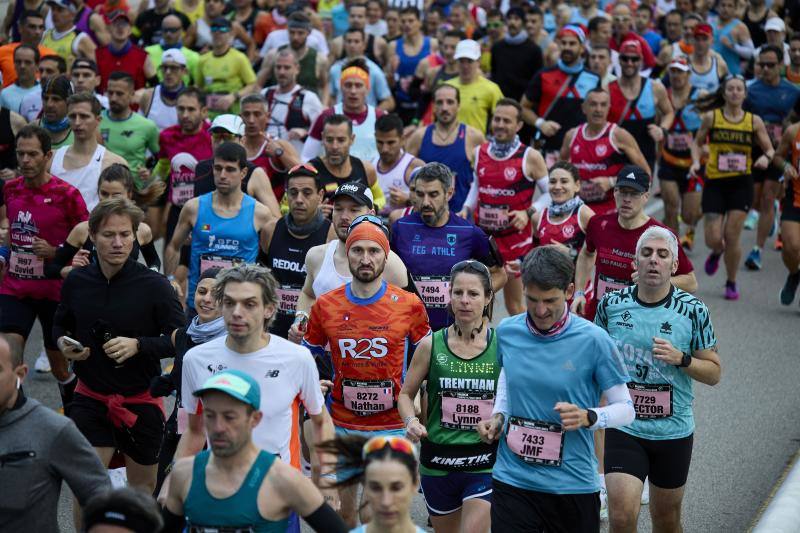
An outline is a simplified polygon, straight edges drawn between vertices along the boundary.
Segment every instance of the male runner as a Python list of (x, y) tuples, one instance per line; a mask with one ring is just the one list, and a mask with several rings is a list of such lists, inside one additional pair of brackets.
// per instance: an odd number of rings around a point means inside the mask
[(271, 220), (261, 231), (261, 247), (265, 252), (264, 264), (270, 269), (278, 284), (277, 290), (278, 302), (275, 319), (271, 326), (270, 332), (285, 338), (295, 318), (296, 305), (305, 282), (306, 258), (309, 249), (326, 243), (332, 234), (330, 220), (324, 216), (319, 207), (324, 197), (324, 188), (316, 173), (304, 166), (299, 166), (292, 170), (286, 178), (287, 199), (289, 206), (289, 211), (285, 216)]
[(433, 90), (433, 111), (435, 119), (434, 124), (416, 130), (407, 143), (407, 151), (427, 163), (437, 162), (444, 164), (454, 172), (455, 176), (453, 194), (449, 201), (449, 209), (454, 212), (461, 211), (473, 180), (474, 157), (477, 149), (486, 140), (482, 132), (457, 120), (460, 104), (460, 91), (450, 84), (441, 84)]
[(450, 300), (450, 269), (457, 263), (467, 259), (479, 260), (490, 269), (493, 293), (501, 290), (507, 278), (502, 259), (495, 245), (479, 227), (449, 211), (448, 200), (453, 191), (453, 172), (441, 163), (428, 163), (417, 171), (414, 178), (415, 211), (394, 223), (391, 232), (391, 247), (408, 267), (411, 276), (426, 308), (432, 330), (437, 331), (449, 325), (453, 319), (448, 311)]
[(37, 70), (40, 57), (38, 49), (34, 45), (21, 44), (13, 50), (13, 61), (17, 77), (13, 84), (3, 87), (0, 93), (0, 106), (7, 108), (19, 114), (23, 99), (28, 95), (41, 90), (37, 78)]
[(50, 135), (53, 149), (58, 149), (62, 147), (71, 145), (74, 141), (74, 135), (67, 114), (67, 100), (74, 92), (69, 78), (63, 74), (45, 79), (42, 85), (42, 98), (41, 113), (39, 113), (39, 125), (45, 129)]
[[(570, 256), (554, 246), (536, 247), (528, 256), (522, 268), (528, 312), (504, 319), (497, 330), (498, 346), (497, 358), (501, 368), (492, 417), (479, 422), (477, 429), (484, 443), (500, 442), (494, 467), (491, 518), (493, 531), (600, 531), (599, 483), (592, 431), (622, 426), (634, 420), (634, 408), (625, 383), (630, 379), (614, 344), (604, 331), (570, 312), (566, 303), (573, 293), (574, 264)], [(601, 394), (609, 404), (599, 408)]]
[(163, 64), (164, 54), (171, 49), (179, 53), (184, 57), (186, 70), (182, 74), (181, 79), (186, 84), (196, 83), (200, 54), (183, 44), (186, 37), (185, 30), (190, 28), (189, 23), (185, 26), (178, 13), (165, 14), (160, 22), (160, 29), (161, 37), (157, 42), (145, 46), (145, 50), (157, 73), (158, 80), (163, 83), (165, 71), (159, 67)]
[(714, 36), (713, 28), (705, 22), (699, 23), (694, 20), (687, 19), (685, 25), (691, 26), (693, 23), (694, 27), (691, 33), (691, 53), (688, 57), (691, 68), (690, 81), (691, 86), (695, 89), (711, 93), (717, 90), (720, 82), (728, 73), (728, 67), (724, 59), (712, 47)]
[(17, 74), (14, 63), (14, 52), (17, 47), (23, 44), (35, 47), (39, 52), (40, 58), (56, 52), (40, 44), (45, 28), (45, 16), (37, 10), (29, 10), (23, 7), (15, 26), (20, 35), (0, 47), (0, 73), (3, 89), (16, 81)]
[(376, 171), (377, 181), (387, 202), (380, 214), (386, 216), (394, 209), (405, 207), (408, 203), (410, 194), (409, 187), (410, 179), (413, 171), (426, 163), (403, 150), (403, 122), (397, 114), (389, 114), (381, 117), (376, 121), (375, 130), (376, 144), (379, 156), (371, 162)]
[(393, 110), (396, 104), (386, 74), (379, 64), (375, 63), (365, 55), (368, 37), (363, 30), (351, 27), (343, 35), (345, 56), (331, 64), (328, 75), (328, 86), (326, 92), (328, 105), (333, 105), (342, 101), (343, 97), (341, 89), (341, 71), (354, 59), (361, 59), (368, 68), (370, 74), (369, 89), (367, 96), (367, 103), (380, 109), (387, 111)]
[[(491, 140), (483, 144), (476, 150), (474, 180), (464, 207), (477, 213), (478, 226), (494, 238), (505, 266), (511, 273), (503, 289), (506, 308), (510, 315), (521, 313), (523, 309), (522, 285), (518, 274), (521, 261), (533, 247), (531, 217), (535, 211), (540, 211), (549, 204), (548, 185), (548, 172), (543, 158), (539, 152), (521, 143), (517, 134), (523, 126), (520, 105), (514, 100), (503, 98), (497, 104), (491, 122)], [(534, 201), (534, 196), (537, 186), (542, 194)]]
[(247, 171), (246, 151), (241, 145), (227, 141), (214, 150), (214, 191), (188, 201), (181, 210), (175, 231), (169, 244), (165, 249), (164, 273), (168, 276), (173, 275), (178, 265), (181, 247), (191, 234), (191, 250), (187, 296), (188, 311), (193, 315), (195, 289), (200, 273), (211, 267), (227, 268), (241, 264), (255, 263), (259, 250), (258, 232), (274, 217), (268, 208), (241, 190), (241, 182)]
[[(139, 224), (143, 217), (142, 211), (126, 198), (103, 200), (89, 216), (89, 233), (95, 248), (98, 262), (71, 271), (63, 283), (60, 302), (54, 319), (53, 334), (63, 355), (72, 361), (78, 381), (69, 415), (93, 447), (106, 467), (117, 449), (124, 454), (128, 482), (151, 493), (155, 487), (159, 452), (162, 444), (165, 419), (162, 400), (151, 397), (149, 390), (151, 379), (161, 375), (160, 358), (174, 355), (169, 335), (184, 324), (184, 315), (176, 293), (164, 276), (131, 259), (130, 255)], [(71, 340), (81, 343), (77, 347)]]
[[(651, 181), (649, 174), (642, 168), (634, 165), (627, 165), (618, 172), (614, 190), (617, 211), (592, 217), (586, 229), (586, 241), (578, 256), (575, 272), (575, 287), (585, 287), (594, 268), (593, 298), (587, 303), (583, 290), (575, 290), (571, 310), (593, 321), (597, 303), (604, 294), (628, 287), (636, 282), (640, 273), (633, 263), (636, 241), (648, 227), (664, 225), (645, 213), (644, 208), (648, 201)], [(678, 266), (671, 283), (687, 292), (697, 291), (697, 282), (692, 265), (681, 248), (678, 252)]]
[(149, 55), (141, 48), (131, 42), (132, 26), (131, 15), (125, 9), (115, 9), (106, 15), (110, 32), (110, 40), (107, 45), (98, 47), (95, 53), (98, 69), (101, 80), (99, 90), (104, 93), (107, 88), (107, 84), (112, 72), (127, 72), (131, 77), (136, 89), (142, 89), (147, 81), (152, 83), (157, 80), (156, 69)]
[(566, 132), (561, 150), (561, 159), (570, 162), (578, 168), (581, 180), (580, 197), (597, 215), (615, 210), (613, 189), (618, 171), (628, 162), (649, 168), (635, 138), (625, 129), (608, 121), (610, 106), (610, 97), (608, 92), (598, 86), (588, 92), (582, 104), (582, 110), (588, 121)]
[(137, 101), (141, 114), (153, 121), (161, 131), (179, 123), (177, 111), (177, 99), (184, 87), (183, 77), (186, 72), (187, 60), (181, 50), (170, 49), (163, 52), (159, 69), (161, 76), (161, 82), (153, 88), (143, 90), (137, 93)]
[(490, 118), (503, 95), (498, 85), (485, 77), (481, 71), (480, 66), (481, 51), (480, 44), (471, 39), (466, 39), (459, 42), (454, 55), (459, 67), (459, 76), (445, 82), (456, 87), (465, 102), (465, 106), (459, 106), (457, 118), (462, 122), (482, 132), (486, 131), (489, 124)]
[(784, 133), (773, 160), (773, 165), (783, 170), (785, 178), (784, 184), (785, 190), (781, 206), (781, 234), (783, 243), (782, 258), (788, 273), (786, 280), (779, 296), (781, 304), (786, 306), (791, 305), (795, 298), (800, 281), (800, 122), (788, 127)]
[(99, 174), (106, 168), (115, 163), (127, 165), (124, 159), (99, 143), (97, 134), (101, 120), (102, 107), (93, 95), (86, 93), (77, 93), (67, 98), (67, 116), (74, 140), (71, 145), (62, 147), (55, 151), (50, 162), (50, 173), (56, 175), (79, 190), (89, 210), (93, 210), (99, 201), (97, 185)]
[[(76, 7), (70, 0), (48, 0), (49, 14), (52, 20), (52, 27), (44, 32), (41, 44), (54, 51), (65, 60), (67, 65), (71, 65), (77, 57), (94, 58), (97, 46), (85, 29), (76, 28)], [(106, 32), (106, 40), (109, 37)]]
[(68, 410), (76, 383), (75, 375), (71, 373), (52, 336), (53, 318), (59, 301), (62, 281), (44, 278), (45, 264), (54, 258), (57, 248), (63, 244), (73, 227), (88, 217), (84, 201), (77, 189), (59, 178), (47, 172), (46, 168), (52, 155), (50, 138), (44, 129), (29, 124), (18, 131), (16, 138), (16, 153), (20, 176), (5, 182), (3, 189), (3, 205), (0, 209), (0, 219), (7, 220), (8, 228), (0, 249), (0, 271), (4, 272), (0, 285), (0, 331), (8, 334), (22, 344), (26, 342), (37, 317), (42, 325), (45, 349), (54, 377), (58, 380), (64, 409)]
[(108, 109), (108, 97), (104, 94), (99, 94), (97, 91), (100, 84), (100, 78), (97, 64), (93, 59), (81, 58), (77, 58), (70, 68), (70, 78), (73, 84), (74, 93), (86, 92), (94, 95), (101, 104), (104, 109)]
[[(38, 68), (39, 70), (41, 92), (30, 94), (23, 99), (20, 105), (20, 114), (29, 122), (34, 122), (39, 119), (43, 108), (44, 89), (50, 79), (67, 73), (67, 66), (63, 58), (57, 55), (53, 54), (41, 57)], [(64, 108), (64, 115), (67, 113)]]
[[(166, 533), (183, 532), (187, 521), (190, 528), (241, 529), (246, 527), (287, 529), (289, 512), (296, 512), (316, 531), (343, 533), (347, 529), (334, 510), (326, 503), (316, 487), (299, 472), (260, 447), (253, 439), (254, 430), (264, 428), (267, 423), (262, 412), (261, 391), (258, 381), (245, 371), (225, 370), (208, 378), (193, 395), (202, 399), (205, 430), (211, 450), (200, 451), (198, 455), (178, 460), (172, 470), (170, 485), (163, 512)], [(272, 396), (272, 389), (265, 387), (264, 394)]]
[(716, 37), (714, 44), (714, 48), (724, 59), (731, 74), (735, 75), (740, 74), (742, 70), (741, 66), (742, 60), (749, 60), (754, 54), (754, 44), (747, 26), (737, 17), (737, 3), (733, 0), (720, 0), (716, 6), (717, 19), (713, 26)]
[(598, 305), (595, 323), (606, 331), (616, 343), (632, 381), (627, 384), (636, 412), (636, 419), (630, 425), (606, 431), (604, 465), (609, 504), (610, 531), (626, 533), (636, 532), (643, 485), (648, 478), (650, 487), (650, 507), (653, 529), (659, 531), (681, 531), (681, 504), (689, 471), (693, 444), (694, 422), (692, 409), (694, 380), (713, 386), (719, 382), (721, 371), (717, 342), (708, 309), (700, 299), (673, 286), (671, 277), (678, 268), (678, 240), (668, 228), (653, 226), (644, 231), (637, 241), (634, 263), (640, 275), (634, 285), (603, 296)]
[[(383, 274), (389, 254), (389, 244), (384, 227), (375, 215), (366, 215), (353, 220), (346, 242), (346, 254), (352, 280), (345, 285), (320, 296), (312, 308), (303, 344), (311, 349), (316, 357), (325, 358), (325, 346), (330, 345), (330, 358), (334, 371), (334, 383), (331, 393), (331, 415), (338, 434), (402, 436), (406, 430), (397, 410), (397, 400), (405, 372), (414, 347), (431, 332), (424, 306), (418, 297), (384, 281)], [(355, 527), (357, 486), (340, 489), (341, 515), (349, 527)]]

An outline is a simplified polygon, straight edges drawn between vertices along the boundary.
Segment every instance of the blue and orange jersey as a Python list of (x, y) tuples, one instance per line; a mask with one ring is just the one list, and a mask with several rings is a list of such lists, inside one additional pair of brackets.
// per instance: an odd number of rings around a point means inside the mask
[(367, 431), (402, 428), (403, 424), (397, 410), (397, 400), (408, 363), (412, 348), (431, 332), (424, 305), (417, 295), (405, 291), (384, 281), (378, 292), (368, 299), (359, 298), (352, 293), (350, 283), (322, 295), (312, 308), (304, 343), (319, 357), (329, 342), (334, 374), (334, 387), (331, 394), (331, 415), (335, 424), (344, 428)]

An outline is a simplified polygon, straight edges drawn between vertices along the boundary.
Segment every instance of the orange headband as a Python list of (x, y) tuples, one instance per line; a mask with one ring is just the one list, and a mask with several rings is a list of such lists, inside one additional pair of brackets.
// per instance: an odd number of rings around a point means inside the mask
[(341, 72), (340, 80), (340, 84), (343, 85), (347, 79), (351, 77), (355, 77), (362, 80), (366, 85), (368, 89), (370, 85), (370, 77), (368, 72), (359, 67), (352, 66), (345, 69)]
[(388, 259), (389, 249), (389, 242), (386, 236), (380, 228), (374, 224), (369, 222), (362, 222), (350, 231), (346, 241), (346, 251), (347, 253), (354, 242), (361, 240), (368, 240), (376, 243), (383, 249)]

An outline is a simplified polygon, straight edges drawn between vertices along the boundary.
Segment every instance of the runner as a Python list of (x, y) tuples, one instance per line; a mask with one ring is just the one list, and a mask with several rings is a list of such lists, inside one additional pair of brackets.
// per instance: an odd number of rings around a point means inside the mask
[[(501, 369), (492, 416), (478, 423), (477, 429), (484, 443), (500, 442), (493, 471), (491, 522), (493, 531), (600, 531), (599, 483), (592, 431), (628, 425), (636, 416), (626, 384), (629, 378), (617, 349), (604, 331), (569, 312), (566, 302), (573, 294), (573, 260), (553, 246), (537, 247), (528, 255), (522, 268), (526, 294), (527, 312), (504, 319), (498, 328), (498, 362)], [(608, 405), (598, 408), (601, 394), (607, 399)], [(529, 357), (534, 352), (543, 357)]]
[[(163, 82), (165, 71), (161, 68), (164, 54), (171, 49), (181, 53), (185, 60), (186, 71), (180, 75), (184, 84), (191, 84), (197, 79), (200, 54), (185, 45), (186, 32), (190, 27), (187, 20), (185, 27), (180, 14), (172, 12), (164, 15), (159, 23), (161, 35), (156, 42), (152, 44), (146, 43), (144, 38), (139, 41), (143, 47), (154, 67), (159, 82)], [(137, 30), (142, 28), (137, 24)], [(170, 10), (168, 3), (165, 7)]]
[[(477, 212), (478, 226), (495, 239), (505, 267), (510, 274), (503, 289), (506, 308), (510, 315), (517, 314), (523, 311), (522, 284), (519, 275), (519, 265), (532, 247), (532, 235), (531, 216), (549, 204), (547, 167), (539, 152), (521, 143), (517, 134), (523, 125), (520, 105), (514, 100), (504, 98), (498, 101), (491, 123), (492, 139), (481, 145), (475, 156), (475, 178), (463, 208)], [(534, 202), (534, 196), (537, 186), (542, 194)]]
[(105, 46), (99, 46), (95, 53), (98, 69), (98, 73), (101, 79), (99, 91), (105, 94), (110, 76), (112, 72), (125, 72), (129, 74), (136, 90), (143, 88), (147, 82), (153, 84), (157, 83), (157, 71), (151, 59), (145, 50), (134, 44), (131, 39), (132, 29), (132, 22), (131, 17), (127, 10), (118, 8), (105, 15), (110, 33), (110, 39)]
[(543, 153), (548, 169), (557, 161), (566, 131), (579, 125), (585, 118), (581, 108), (588, 91), (601, 85), (600, 77), (586, 69), (583, 60), (586, 37), (583, 29), (578, 26), (568, 25), (560, 29), (557, 35), (557, 39), (560, 50), (560, 58), (556, 66), (543, 69), (535, 75), (522, 98), (523, 118), (526, 124), (537, 127), (536, 144)]
[(78, 381), (69, 415), (94, 448), (103, 465), (107, 467), (116, 449), (124, 454), (128, 483), (152, 493), (155, 486), (159, 451), (163, 440), (164, 416), (162, 400), (151, 397), (148, 391), (152, 379), (161, 373), (160, 358), (172, 356), (169, 350), (164, 351), (163, 335), (169, 335), (184, 323), (183, 311), (175, 291), (163, 276), (130, 259), (137, 228), (143, 217), (142, 211), (127, 199), (117, 198), (101, 202), (92, 212), (89, 219), (89, 232), (97, 250), (98, 262), (72, 271), (63, 284), (60, 303), (54, 319), (53, 334), (63, 355), (72, 361)]
[(433, 104), (434, 124), (416, 130), (407, 143), (408, 153), (416, 156), (426, 163), (438, 162), (446, 165), (455, 173), (454, 192), (448, 203), (451, 211), (460, 212), (474, 179), (473, 171), (475, 154), (478, 147), (485, 142), (484, 134), (477, 129), (458, 121), (459, 108), (461, 99), (459, 90), (452, 85), (442, 83), (433, 90)]
[(67, 98), (67, 115), (74, 140), (71, 145), (62, 147), (55, 151), (51, 160), (49, 171), (80, 190), (87, 208), (91, 210), (96, 206), (99, 200), (97, 189), (97, 179), (101, 171), (115, 163), (128, 165), (123, 158), (107, 149), (98, 142), (98, 129), (101, 122), (102, 107), (95, 97), (87, 93), (76, 93)]
[[(402, 420), (397, 410), (397, 400), (403, 377), (415, 346), (431, 332), (424, 306), (418, 297), (384, 281), (383, 274), (389, 254), (389, 242), (380, 219), (370, 214), (353, 220), (346, 242), (346, 251), (349, 269), (353, 277), (347, 284), (320, 296), (312, 308), (303, 344), (311, 349), (316, 357), (325, 357), (325, 346), (329, 344), (331, 351), (330, 360), (334, 370), (334, 383), (331, 393), (331, 415), (338, 435), (402, 436), (404, 432)], [(369, 511), (356, 506), (357, 485), (340, 489), (341, 515), (349, 527), (355, 527), (358, 509), (362, 509), (361, 518), (364, 523), (369, 521)], [(340, 470), (336, 476), (340, 482), (349, 476)]]
[[(622, 289), (635, 283), (639, 273), (631, 262), (635, 257), (635, 245), (640, 235), (650, 226), (664, 226), (645, 213), (644, 208), (648, 201), (651, 178), (641, 167), (629, 165), (622, 168), (617, 177), (614, 192), (617, 211), (592, 217), (587, 227), (585, 244), (578, 256), (575, 275), (575, 287), (586, 287), (594, 269), (593, 280), (594, 294), (588, 301), (584, 291), (576, 289), (571, 307), (572, 311), (590, 320), (594, 319), (597, 303), (606, 293)], [(687, 292), (697, 291), (697, 282), (691, 263), (681, 247), (678, 253), (678, 268), (671, 282), (676, 286)]]
[[(711, 251), (705, 262), (705, 271), (710, 277), (718, 270), (720, 258), (724, 255), (726, 272), (725, 299), (738, 300), (739, 293), (736, 283), (736, 277), (742, 253), (740, 239), (746, 215), (753, 203), (753, 171), (766, 169), (775, 152), (761, 118), (743, 110), (742, 106), (745, 100), (747, 91), (745, 81), (741, 76), (728, 76), (717, 91), (696, 101), (695, 107), (701, 114), (702, 122), (691, 144), (692, 163), (689, 173), (696, 176), (701, 168), (701, 156), (707, 143), (709, 156), (705, 166), (706, 181), (703, 189), (702, 208), (704, 215), (705, 242)], [(765, 153), (756, 159), (753, 156), (753, 147), (756, 143)]]
[[(452, 326), (439, 330), (421, 342), (415, 353), (398, 400), (398, 408), (406, 427), (406, 435), (414, 442), (422, 442), (420, 473), (423, 495), (435, 531), (489, 531), (492, 487), (491, 471), (495, 458), (496, 446), (483, 444), (475, 430), (478, 421), (491, 417), (500, 369), (497, 359), (497, 336), (491, 325), (493, 299), (492, 276), (484, 264), (474, 260), (466, 260), (453, 265), (449, 279), (450, 310), (456, 319)], [(428, 399), (424, 425), (415, 414), (414, 399), (420, 391), (424, 381)]]
[(665, 139), (661, 146), (661, 159), (659, 163), (658, 175), (664, 207), (664, 222), (676, 235), (680, 235), (680, 227), (679, 218), (688, 228), (681, 240), (682, 246), (688, 250), (693, 249), (695, 230), (695, 226), (701, 217), (700, 204), (703, 181), (698, 177), (689, 175), (688, 171), (691, 164), (690, 144), (700, 124), (700, 119), (693, 102), (702, 92), (691, 83), (693, 73), (685, 58), (677, 58), (670, 63), (668, 68), (669, 84), (668, 94), (675, 113), (675, 118), (671, 126), (665, 133)]
[(105, 110), (109, 108), (107, 95), (97, 93), (101, 80), (98, 71), (98, 67), (96, 63), (93, 59), (81, 58), (77, 58), (70, 68), (70, 78), (73, 84), (74, 93), (87, 92), (95, 96)]
[[(700, 23), (692, 19), (693, 26), (691, 44), (691, 53), (688, 57), (691, 70), (689, 81), (693, 89), (708, 92), (714, 92), (718, 89), (720, 82), (728, 73), (728, 67), (724, 59), (711, 47), (714, 37), (714, 30), (710, 25), (704, 22)], [(673, 60), (678, 58), (674, 55)]]
[[(789, 117), (795, 109), (800, 110), (800, 88), (781, 77), (781, 67), (783, 63), (784, 53), (782, 49), (771, 45), (765, 45), (760, 48), (757, 58), (757, 63), (760, 73), (759, 78), (747, 86), (747, 96), (743, 108), (758, 116), (764, 123), (772, 146), (777, 147), (782, 137), (785, 125), (789, 124)], [(753, 173), (754, 185), (754, 205), (758, 212), (757, 232), (755, 245), (745, 260), (745, 266), (750, 270), (760, 270), (762, 265), (761, 254), (767, 239), (775, 232), (775, 203), (781, 191), (781, 182), (783, 175), (779, 167), (770, 166), (762, 171)], [(754, 160), (762, 153), (757, 149), (753, 153)]]
[(186, 73), (187, 59), (180, 50), (170, 49), (164, 51), (159, 68), (162, 82), (151, 89), (145, 89), (139, 92), (136, 99), (139, 105), (140, 112), (155, 123), (160, 131), (179, 124), (177, 109), (177, 98), (184, 88), (183, 78)]
[(586, 229), (590, 220), (595, 214), (589, 206), (585, 205), (578, 195), (581, 183), (578, 168), (565, 161), (559, 161), (550, 169), (548, 189), (553, 203), (540, 212), (534, 213), (531, 220), (534, 231), (534, 246), (560, 245), (575, 262), (585, 242)]
[(18, 166), (15, 149), (15, 139), (16, 135), (27, 123), (24, 117), (6, 108), (0, 107), (0, 178), (3, 182), (8, 181), (16, 177), (16, 173)]
[(268, 208), (241, 191), (241, 182), (246, 172), (246, 151), (241, 145), (227, 141), (214, 150), (214, 179), (216, 190), (188, 201), (181, 211), (175, 231), (164, 253), (164, 273), (168, 276), (173, 275), (178, 265), (181, 247), (191, 234), (191, 250), (187, 297), (188, 314), (195, 314), (193, 296), (200, 273), (208, 268), (215, 267), (227, 268), (241, 264), (255, 263), (259, 250), (259, 240), (258, 233), (273, 217)]
[(616, 343), (632, 381), (627, 384), (636, 412), (634, 423), (615, 429), (607, 429), (605, 437), (605, 474), (608, 491), (610, 530), (617, 532), (636, 532), (643, 484), (650, 479), (650, 512), (654, 531), (680, 531), (682, 498), (689, 471), (693, 444), (694, 422), (692, 410), (694, 380), (713, 386), (720, 381), (721, 369), (717, 343), (708, 309), (701, 300), (673, 286), (671, 280), (678, 267), (678, 240), (668, 228), (650, 227), (640, 236), (636, 246), (635, 264), (640, 274), (635, 285), (604, 296), (598, 306), (595, 323), (606, 331)]
[(416, 172), (414, 178), (416, 205), (415, 212), (398, 220), (391, 228), (391, 247), (408, 267), (410, 275), (425, 306), (432, 329), (439, 330), (451, 324), (449, 276), (451, 268), (456, 264), (468, 259), (480, 261), (491, 269), (492, 290), (496, 292), (501, 290), (507, 278), (496, 244), (479, 228), (469, 221), (463, 219), (450, 211), (447, 201), (453, 190), (453, 176), (451, 171), (442, 163), (428, 163)]
[[(333, 209), (332, 216), (332, 225), (337, 237), (326, 244), (313, 247), (307, 252), (305, 265), (306, 271), (305, 282), (297, 303), (295, 321), (289, 331), (289, 339), (298, 343), (302, 340), (310, 310), (318, 297), (351, 281), (345, 245), (350, 225), (357, 217), (375, 213), (371, 190), (359, 182), (348, 182), (338, 187), (332, 198)], [(390, 250), (383, 278), (390, 284), (404, 288), (408, 291), (415, 291), (413, 283), (410, 279), (407, 269), (396, 253)]]
[(717, 19), (714, 28), (715, 37), (714, 48), (724, 59), (731, 74), (738, 75), (742, 72), (741, 64), (743, 60), (748, 61), (754, 54), (754, 44), (747, 26), (741, 20), (736, 18), (737, 10), (736, 2), (732, 0), (720, 0), (716, 6)]
[[(35, 122), (41, 118), (43, 107), (44, 89), (50, 79), (62, 75), (66, 75), (67, 70), (67, 66), (63, 58), (57, 55), (48, 55), (41, 57), (39, 64), (40, 87), (42, 90), (38, 93), (35, 92), (24, 97), (20, 105), (20, 114), (29, 122)], [(63, 115), (66, 116), (66, 109), (64, 105)]]
[(261, 232), (261, 248), (266, 251), (263, 263), (270, 269), (278, 284), (278, 305), (275, 319), (270, 328), (270, 332), (286, 339), (290, 327), (294, 321), (297, 301), (305, 281), (305, 266), (306, 256), (310, 248), (326, 243), (331, 235), (331, 221), (324, 216), (319, 206), (324, 196), (324, 188), (318, 178), (318, 174), (309, 170), (306, 166), (299, 166), (292, 169), (287, 176), (286, 183), (289, 212), (283, 217), (271, 220)]
[[(164, 511), (166, 525), (163, 532), (178, 533), (186, 530), (223, 530), (286, 531), (290, 526), (291, 513), (297, 513), (316, 531), (346, 532), (344, 524), (308, 479), (271, 453), (262, 449), (253, 439), (255, 427), (263, 430), (267, 422), (259, 382), (246, 372), (229, 368), (209, 378), (192, 394), (203, 401), (203, 414), (210, 450), (201, 451), (195, 456), (181, 459), (174, 465)], [(274, 399), (274, 391), (270, 388), (270, 399)]]
[(46, 0), (47, 5), (50, 9), (49, 14), (52, 20), (52, 28), (46, 30), (43, 35), (41, 44), (54, 51), (65, 60), (67, 65), (72, 65), (76, 57), (94, 58), (97, 46), (85, 29), (76, 28), (76, 9), (71, 0)]
[(431, 53), (436, 53), (438, 49), (438, 43), (435, 38), (426, 36), (421, 31), (421, 13), (416, 7), (408, 6), (400, 10), (400, 19), (402, 34), (400, 38), (388, 44), (388, 52), (390, 59), (387, 71), (393, 74), (394, 89), (395, 99), (397, 103), (397, 112), (405, 126), (409, 124), (417, 117), (419, 103), (414, 94), (419, 88), (412, 88), (415, 78), (415, 73), (419, 64)]
[(41, 91), (37, 77), (37, 70), (40, 57), (39, 51), (36, 46), (25, 44), (20, 44), (13, 50), (13, 62), (17, 76), (13, 84), (3, 87), (0, 93), (0, 106), (10, 109), (19, 114), (21, 107), (21, 103), (26, 96), (32, 93)]
[(434, 91), (445, 82), (459, 76), (458, 63), (454, 57), (457, 44), (466, 37), (459, 30), (448, 30), (440, 37), (439, 52), (431, 54), (418, 64), (415, 77), (421, 80), (421, 95), (417, 118), (422, 124), (429, 125), (433, 120), (432, 100)]
[(786, 306), (791, 305), (794, 300), (800, 281), (800, 171), (800, 124), (793, 124), (785, 130), (772, 164), (783, 170), (785, 178), (784, 185), (785, 189), (781, 206), (781, 234), (783, 242), (782, 257), (785, 266), (788, 271), (787, 279), (780, 293), (780, 303)]
[(627, 130), (608, 120), (611, 101), (609, 93), (598, 86), (588, 92), (582, 104), (582, 112), (587, 118), (586, 122), (567, 132), (561, 150), (561, 160), (571, 162), (578, 170), (581, 178), (580, 187), (580, 196), (596, 213), (601, 214), (612, 211), (616, 208), (613, 195), (614, 182), (617, 174), (627, 161), (649, 169), (647, 162), (641, 152), (636, 139)]
[(66, 239), (71, 228), (88, 217), (85, 204), (77, 189), (45, 170), (52, 155), (50, 138), (42, 128), (32, 125), (21, 128), (16, 137), (16, 153), (19, 164), (20, 177), (5, 182), (3, 189), (4, 204), (0, 210), (8, 225), (0, 251), (0, 266), (5, 273), (0, 282), (0, 331), (9, 335), (16, 343), (25, 344), (36, 319), (42, 324), (45, 351), (54, 376), (58, 380), (63, 408), (68, 412), (77, 381), (60, 352), (51, 333), (54, 315), (60, 298), (61, 280), (48, 280), (45, 276), (45, 269), (53, 258), (58, 248)]
[(451, 79), (445, 83), (452, 85), (458, 89), (461, 97), (470, 105), (459, 106), (457, 120), (482, 132), (486, 131), (490, 122), (490, 118), (503, 95), (497, 84), (484, 77), (480, 69), (480, 63), (481, 51), (479, 43), (471, 39), (466, 39), (458, 43), (454, 56), (459, 66), (459, 76)]
[(45, 129), (50, 135), (53, 149), (57, 150), (62, 147), (71, 145), (74, 141), (74, 135), (67, 114), (67, 100), (74, 92), (69, 78), (64, 75), (58, 75), (47, 79), (42, 85), (42, 98), (41, 113), (39, 113), (39, 125)]
[(643, 57), (642, 44), (637, 40), (629, 40), (622, 43), (619, 49), (619, 54), (621, 76), (609, 84), (610, 104), (609, 121), (618, 124), (630, 132), (636, 141), (650, 169), (654, 169), (657, 153), (656, 146), (664, 140), (664, 131), (673, 125), (674, 112), (666, 90), (660, 81), (647, 78), (640, 74)]
[(404, 207), (409, 203), (410, 195), (409, 185), (411, 173), (426, 163), (403, 150), (403, 123), (399, 116), (392, 113), (381, 117), (376, 121), (375, 130), (376, 144), (379, 156), (371, 162), (376, 171), (377, 181), (387, 202), (380, 214), (385, 217), (394, 209)]

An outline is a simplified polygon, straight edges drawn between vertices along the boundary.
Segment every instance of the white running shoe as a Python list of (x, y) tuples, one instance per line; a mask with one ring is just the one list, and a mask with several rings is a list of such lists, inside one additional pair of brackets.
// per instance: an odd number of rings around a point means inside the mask
[(601, 505), (600, 510), (600, 516), (601, 520), (608, 520), (608, 513), (607, 494), (607, 490), (605, 486), (601, 486), (600, 491), (600, 501)]
[(647, 478), (645, 480), (643, 489), (641, 497), (641, 504), (644, 505), (648, 505), (650, 500), (649, 489), (649, 482)]
[(51, 367), (46, 353), (43, 349), (39, 355), (35, 362), (34, 368), (37, 373), (51, 373)]

